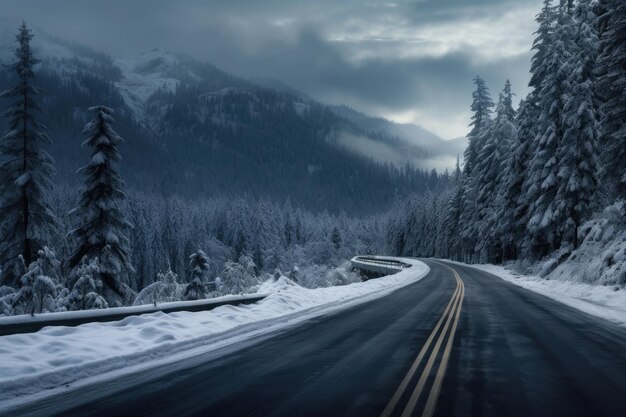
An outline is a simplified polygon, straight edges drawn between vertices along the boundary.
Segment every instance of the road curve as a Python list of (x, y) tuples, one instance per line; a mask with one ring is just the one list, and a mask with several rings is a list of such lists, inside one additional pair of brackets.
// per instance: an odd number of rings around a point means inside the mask
[(209, 356), (169, 367), (146, 371), (98, 386), (88, 386), (37, 402), (17, 411), (15, 415), (112, 416), (404, 416), (622, 416), (626, 407), (626, 329), (586, 314), (470, 267), (427, 260), (432, 271), (424, 279), (380, 299), (325, 317), (314, 319), (240, 351), (212, 360)]

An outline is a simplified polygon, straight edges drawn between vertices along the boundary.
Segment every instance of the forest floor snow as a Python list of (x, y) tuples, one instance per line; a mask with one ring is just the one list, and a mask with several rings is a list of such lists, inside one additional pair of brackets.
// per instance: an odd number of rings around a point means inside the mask
[(532, 291), (543, 295), (567, 305), (592, 315), (603, 318), (621, 325), (626, 325), (626, 289), (614, 286), (595, 285), (566, 280), (548, 279), (533, 275), (522, 275), (505, 267), (490, 264), (470, 265), (470, 266), (492, 274), (502, 279)]
[(120, 321), (88, 323), (74, 327), (58, 326), (46, 327), (35, 333), (0, 336), (0, 411), (86, 384), (91, 384), (162, 364), (174, 362), (231, 346), (235, 350), (238, 343), (296, 325), (314, 317), (334, 312), (382, 297), (402, 287), (420, 280), (430, 271), (424, 263), (415, 260), (398, 258), (413, 266), (396, 274), (349, 285), (314, 289), (303, 288), (282, 276), (276, 282), (268, 281), (259, 287), (258, 292), (271, 294), (259, 303), (236, 306), (223, 306), (209, 311), (195, 312), (155, 313), (128, 317)]

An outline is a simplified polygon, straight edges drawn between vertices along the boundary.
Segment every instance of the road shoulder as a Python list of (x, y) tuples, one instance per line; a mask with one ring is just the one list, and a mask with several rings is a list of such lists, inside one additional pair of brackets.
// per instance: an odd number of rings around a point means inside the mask
[(612, 286), (593, 285), (570, 281), (560, 280), (551, 280), (531, 275), (522, 275), (498, 265), (486, 264), (465, 264), (460, 262), (445, 260), (447, 262), (477, 269), (488, 273), (505, 281), (542, 295), (591, 315), (602, 318), (626, 327), (626, 289), (616, 289)]

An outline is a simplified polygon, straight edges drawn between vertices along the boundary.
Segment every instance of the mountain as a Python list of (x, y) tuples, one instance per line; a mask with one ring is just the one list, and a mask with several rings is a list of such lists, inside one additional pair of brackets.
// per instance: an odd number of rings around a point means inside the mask
[[(76, 184), (75, 170), (86, 162), (85, 151), (80, 147), (82, 126), (89, 119), (84, 109), (101, 102), (117, 110), (115, 128), (124, 139), (122, 171), (130, 186), (165, 195), (178, 194), (192, 198), (198, 195), (251, 195), (255, 197), (283, 200), (315, 210), (346, 211), (366, 213), (384, 209), (396, 198), (437, 185), (425, 170), (431, 168), (418, 162), (441, 155), (440, 140), (431, 134), (432, 144), (427, 139), (408, 141), (409, 133), (395, 133), (393, 123), (321, 104), (278, 81), (265, 79), (247, 80), (228, 74), (212, 65), (157, 49), (126, 59), (116, 59), (81, 45), (36, 30), (32, 48), (41, 62), (37, 68), (37, 84), (47, 92), (40, 100), (45, 111), (43, 117), (54, 142), (51, 151), (57, 162), (58, 180), (70, 184)], [(4, 24), (0, 36), (0, 61), (5, 64), (12, 61), (13, 26)], [(0, 75), (0, 89), (10, 84), (12, 75), (3, 71)], [(419, 131), (426, 138), (427, 131)]]

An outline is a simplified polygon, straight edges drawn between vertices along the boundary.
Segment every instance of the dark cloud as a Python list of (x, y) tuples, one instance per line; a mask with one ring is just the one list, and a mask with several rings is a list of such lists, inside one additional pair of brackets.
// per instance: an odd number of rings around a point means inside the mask
[(462, 134), (472, 89), (471, 80), (478, 73), (484, 76), (496, 92), (508, 76), (522, 94), (527, 82), (533, 17), (540, 7), (540, 0), (416, 0), (411, 1), (345, 0), (259, 0), (185, 1), (153, 0), (138, 1), (116, 0), (101, 1), (83, 0), (3, 0), (0, 4), (0, 14), (23, 19), (53, 34), (82, 42), (116, 56), (130, 56), (155, 47), (183, 53), (209, 61), (237, 75), (277, 78), (319, 100), (348, 104), (361, 110), (418, 122), (445, 137)]

